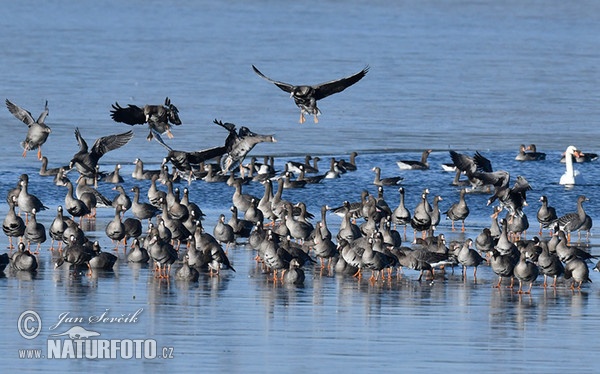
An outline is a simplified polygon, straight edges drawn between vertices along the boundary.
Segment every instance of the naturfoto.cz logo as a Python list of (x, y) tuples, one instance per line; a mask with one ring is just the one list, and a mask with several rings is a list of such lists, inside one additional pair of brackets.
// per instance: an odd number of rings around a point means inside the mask
[[(47, 329), (51, 332), (47, 338), (45, 349), (18, 349), (19, 358), (26, 359), (152, 359), (160, 358), (169, 359), (174, 357), (174, 347), (159, 347), (155, 339), (104, 339), (96, 329), (101, 329), (101, 324), (132, 324), (137, 323), (144, 309), (141, 308), (132, 313), (123, 313), (116, 315), (111, 315), (109, 308), (99, 315), (85, 316), (74, 316), (69, 312), (60, 313), (58, 320)], [(38, 337), (43, 330), (42, 319), (36, 311), (28, 310), (21, 314), (17, 322), (17, 327), (20, 335), (27, 340), (32, 340)], [(87, 329), (81, 325), (88, 325)]]

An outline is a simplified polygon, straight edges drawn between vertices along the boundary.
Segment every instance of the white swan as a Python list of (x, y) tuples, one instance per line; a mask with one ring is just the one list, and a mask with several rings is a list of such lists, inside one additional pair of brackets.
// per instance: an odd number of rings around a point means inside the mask
[(574, 146), (569, 146), (565, 152), (566, 170), (564, 174), (560, 178), (559, 184), (564, 185), (572, 185), (585, 183), (581, 174), (578, 170), (574, 170), (573, 165), (573, 156), (578, 157), (581, 152)]

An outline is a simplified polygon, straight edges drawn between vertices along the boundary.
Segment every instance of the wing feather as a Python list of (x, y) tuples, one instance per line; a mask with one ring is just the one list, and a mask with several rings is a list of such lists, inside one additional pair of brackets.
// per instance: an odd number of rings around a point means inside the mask
[(331, 95), (342, 91), (361, 80), (365, 76), (369, 70), (369, 66), (366, 66), (363, 70), (351, 76), (323, 83), (313, 86), (315, 90), (315, 99), (319, 100)]
[(276, 81), (266, 76), (261, 72), (253, 65), (252, 66), (252, 67), (255, 73), (264, 79), (274, 84), (282, 90), (289, 93), (293, 92), (294, 86), (288, 83), (283, 82), (279, 81)]
[(35, 121), (32, 116), (30, 112), (14, 104), (7, 99), (6, 100), (6, 105), (8, 109), (15, 117), (23, 122), (28, 126), (30, 126), (35, 123)]
[(130, 125), (145, 124), (146, 120), (143, 109), (135, 105), (129, 104), (126, 108), (122, 107), (116, 102), (112, 106), (111, 114), (111, 118), (116, 122), (124, 123)]

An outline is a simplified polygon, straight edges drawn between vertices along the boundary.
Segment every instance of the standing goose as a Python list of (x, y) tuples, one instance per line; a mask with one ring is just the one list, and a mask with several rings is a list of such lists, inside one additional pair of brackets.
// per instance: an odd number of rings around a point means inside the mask
[(422, 232), (422, 237), (425, 238), (425, 232), (431, 228), (432, 223), (430, 214), (428, 210), (427, 204), (427, 193), (423, 192), (421, 198), (421, 203), (418, 204), (414, 210), (410, 223), (412, 228), (414, 229), (414, 236), (415, 240), (417, 231)]
[(122, 185), (117, 185), (112, 189), (117, 191), (118, 193), (113, 199), (111, 205), (114, 209), (115, 208), (120, 205), (122, 214), (131, 208), (132, 204), (131, 198), (127, 194), (125, 190)]
[(238, 218), (238, 211), (235, 206), (231, 206), (230, 210), (231, 210), (232, 214), (230, 219), (228, 223), (233, 229), (234, 234), (239, 237), (248, 238), (250, 235), (256, 223), (248, 220)]
[[(523, 293), (530, 294), (532, 287), (533, 283), (537, 278), (539, 274), (539, 270), (536, 264), (532, 262), (527, 259), (526, 252), (521, 252), (520, 259), (513, 269), (514, 275), (519, 281), (519, 288), (517, 292), (519, 294)], [(523, 282), (529, 282), (530, 284), (528, 291), (523, 291), (522, 286)]]
[(463, 244), (461, 248), (458, 252), (457, 257), (458, 262), (463, 266), (463, 275), (465, 282), (467, 278), (466, 270), (468, 266), (474, 267), (473, 277), (476, 282), (477, 276), (477, 267), (485, 260), (475, 249), (471, 248), (472, 243), (472, 239), (468, 238)]
[(109, 221), (105, 228), (105, 232), (115, 246), (115, 251), (118, 251), (120, 241), (124, 239), (126, 235), (126, 230), (124, 225), (121, 219), (121, 215), (124, 208), (120, 205), (115, 206), (115, 214), (113, 220)]
[(226, 247), (225, 248), (226, 252), (230, 246), (235, 245), (235, 235), (233, 227), (228, 224), (225, 220), (225, 214), (220, 214), (219, 218), (216, 224), (213, 229), (213, 235), (216, 240), (220, 243), (224, 243)]
[(565, 263), (564, 275), (565, 279), (573, 279), (570, 288), (573, 289), (575, 288), (575, 283), (579, 283), (577, 289), (580, 290), (583, 283), (592, 282), (592, 281), (589, 277), (589, 269), (585, 261), (576, 257), (574, 257)]
[(66, 181), (67, 192), (65, 198), (65, 208), (69, 214), (73, 217), (79, 217), (80, 224), (83, 217), (91, 213), (91, 211), (85, 203), (85, 202), (75, 197), (73, 185), (70, 181)]
[(152, 175), (150, 186), (147, 192), (147, 194), (150, 204), (151, 204), (156, 207), (160, 208), (161, 206), (161, 200), (165, 200), (166, 202), (166, 192), (158, 189), (156, 183), (158, 179), (158, 175), (154, 175), (153, 177)]
[(362, 70), (354, 75), (339, 79), (314, 85), (294, 85), (280, 81), (276, 81), (266, 76), (262, 73), (252, 64), (253, 71), (262, 78), (274, 84), (282, 90), (289, 93), (294, 100), (301, 112), (299, 123), (305, 123), (305, 114), (314, 116), (314, 122), (318, 124), (318, 117), (321, 113), (317, 106), (317, 101), (325, 98), (331, 95), (342, 91), (361, 80), (367, 74), (369, 67), (367, 66)]
[(68, 221), (72, 220), (63, 216), (63, 207), (59, 205), (57, 208), (57, 213), (51, 224), (49, 228), (49, 234), (51, 238), (51, 243), (50, 250), (54, 250), (54, 242), (57, 241), (58, 243), (58, 251), (60, 252), (62, 248), (64, 233), (68, 226)]
[(26, 151), (38, 149), (37, 155), (38, 159), (42, 159), (41, 147), (46, 141), (52, 130), (43, 122), (49, 113), (48, 107), (48, 103), (46, 100), (44, 111), (39, 116), (37, 120), (34, 120), (30, 112), (14, 104), (7, 99), (6, 100), (6, 105), (8, 109), (16, 118), (20, 120), (28, 126), (28, 131), (25, 139), (21, 144), (24, 150), (22, 156), (26, 158)]
[(28, 213), (32, 213), (33, 209), (37, 212), (48, 209), (41, 201), (37, 196), (33, 195), (28, 192), (29, 180), (27, 174), (23, 174), (20, 181), (21, 189), (18, 195), (17, 200), (17, 205), (20, 212), (24, 212), (26, 217), (25, 221), (27, 222), (27, 217)]
[(513, 288), (514, 278), (514, 268), (517, 263), (512, 253), (504, 254), (493, 248), (492, 249), (492, 254), (490, 259), (490, 263), (492, 270), (499, 278), (498, 283), (493, 286), (495, 288), (501, 288), (502, 279), (510, 277), (511, 281), (509, 288)]
[(558, 218), (554, 207), (550, 206), (548, 202), (548, 198), (544, 195), (542, 195), (539, 200), (541, 204), (540, 208), (538, 209), (536, 218), (540, 224), (539, 233), (540, 237), (542, 234), (542, 230), (544, 226), (547, 226)]
[(140, 220), (148, 220), (148, 223), (150, 223), (153, 217), (160, 213), (160, 209), (153, 205), (145, 202), (141, 202), (139, 197), (140, 191), (138, 186), (134, 186), (130, 191), (134, 193), (134, 197), (132, 201), (131, 211), (136, 218)]
[(398, 166), (401, 170), (425, 170), (429, 169), (429, 165), (427, 160), (432, 151), (431, 149), (427, 149), (422, 152), (421, 158), (419, 161), (413, 160), (401, 160), (396, 162)]
[(178, 258), (177, 252), (173, 246), (159, 237), (157, 230), (152, 230), (148, 236), (148, 244), (147, 249), (151, 258), (154, 262), (156, 271), (156, 278), (169, 278), (171, 266)]
[(31, 216), (29, 220), (26, 225), (25, 230), (23, 237), (25, 242), (27, 242), (27, 248), (29, 251), (31, 242), (38, 244), (34, 253), (39, 253), (39, 249), (42, 243), (44, 243), (47, 239), (45, 226), (41, 223), (36, 221), (36, 216), (37, 210), (34, 208), (31, 212)]
[(546, 288), (547, 286), (547, 277), (550, 276), (554, 279), (552, 287), (556, 288), (557, 279), (560, 275), (564, 274), (564, 267), (562, 263), (555, 253), (550, 253), (548, 246), (544, 243), (541, 247), (542, 247), (542, 251), (538, 257), (537, 264), (540, 270), (540, 273), (544, 276), (544, 280), (543, 287)]
[(84, 243), (76, 238), (73, 234), (69, 236), (67, 245), (60, 258), (55, 262), (55, 268), (62, 266), (62, 264), (66, 262), (70, 264), (71, 270), (76, 271), (77, 267), (85, 264), (89, 270), (88, 276), (92, 274), (92, 271), (89, 265), (89, 260), (93, 257), (94, 253), (92, 247), (88, 243)]
[(124, 133), (100, 137), (93, 144), (91, 149), (89, 149), (87, 143), (82, 136), (78, 128), (75, 128), (75, 136), (79, 145), (79, 151), (74, 154), (70, 164), (71, 166), (76, 168), (79, 173), (84, 176), (93, 178), (95, 181), (97, 178), (97, 168), (100, 158), (109, 151), (117, 149), (128, 143), (133, 138), (133, 131), (129, 131)]
[(18, 271), (24, 271), (31, 272), (35, 271), (38, 267), (38, 263), (37, 259), (26, 247), (24, 243), (20, 242), (18, 246), (17, 252), (14, 253), (11, 258), (10, 261), (13, 268)]
[(259, 201), (255, 199), (251, 199), (251, 204), (248, 208), (244, 214), (244, 219), (253, 223), (253, 224), (257, 222), (263, 222), (264, 220), (264, 215), (262, 211), (258, 208), (258, 205)]
[(460, 192), (459, 202), (452, 204), (448, 210), (444, 213), (448, 219), (452, 220), (452, 231), (455, 231), (454, 222), (458, 220), (462, 221), (462, 225), (461, 232), (465, 232), (465, 228), (464, 221), (468, 217), (469, 213), (469, 208), (466, 202), (465, 197), (466, 190), (463, 188)]
[(22, 238), (24, 234), (26, 226), (22, 218), (17, 215), (15, 211), (16, 197), (13, 196), (9, 201), (9, 208), (6, 216), (3, 222), (2, 228), (4, 233), (9, 239), (9, 250), (14, 248), (13, 242), (13, 238)]
[(583, 203), (590, 200), (586, 196), (580, 195), (577, 199), (577, 211), (568, 213), (551, 222), (550, 222), (548, 226), (558, 225), (558, 228), (566, 233), (568, 241), (570, 241), (570, 233), (577, 230), (582, 226), (585, 221), (587, 215), (583, 207)]
[(398, 191), (399, 191), (400, 195), (400, 200), (399, 204), (392, 214), (392, 221), (396, 226), (400, 225), (404, 226), (404, 239), (406, 239), (406, 228), (408, 224), (410, 224), (411, 219), (411, 215), (410, 211), (406, 208), (405, 203), (405, 191), (403, 187), (400, 187)]

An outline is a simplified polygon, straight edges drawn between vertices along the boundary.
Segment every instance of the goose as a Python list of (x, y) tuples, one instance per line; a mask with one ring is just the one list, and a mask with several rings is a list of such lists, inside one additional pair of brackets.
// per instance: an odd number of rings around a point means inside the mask
[[(582, 163), (595, 161), (599, 158), (598, 154), (594, 153), (586, 152), (585, 153), (580, 151), (580, 152), (577, 156), (573, 156), (573, 161), (577, 163)], [(560, 163), (566, 163), (566, 158), (567, 160), (566, 154), (563, 154), (560, 160)]]
[(396, 226), (400, 225), (404, 226), (404, 237), (406, 240), (406, 228), (408, 224), (410, 224), (411, 219), (411, 215), (410, 211), (406, 208), (405, 203), (405, 189), (402, 187), (399, 188), (400, 198), (399, 204), (396, 208), (392, 213), (392, 221)]
[(452, 220), (452, 228), (451, 226), (452, 231), (455, 231), (454, 222), (459, 220), (462, 221), (462, 225), (461, 232), (465, 231), (464, 221), (468, 217), (469, 213), (469, 208), (466, 202), (465, 197), (466, 190), (463, 188), (460, 192), (460, 197), (458, 202), (451, 205), (448, 210), (444, 213), (448, 219)]
[(132, 203), (131, 199), (127, 194), (125, 190), (122, 185), (119, 184), (112, 188), (119, 193), (113, 198), (111, 206), (116, 209), (120, 204), (122, 213), (123, 214), (132, 207)]
[(92, 275), (92, 271), (89, 265), (89, 260), (93, 257), (94, 253), (90, 245), (85, 244), (74, 235), (70, 235), (65, 249), (62, 254), (55, 263), (55, 268), (61, 267), (63, 263), (68, 262), (72, 270), (75, 271), (77, 267), (85, 264), (88, 267), (89, 271), (88, 275)]
[(477, 267), (485, 260), (475, 249), (471, 248), (473, 241), (472, 239), (468, 238), (463, 244), (457, 254), (457, 259), (459, 263), (463, 266), (463, 275), (465, 282), (467, 278), (466, 270), (468, 266), (472, 266), (474, 269), (473, 275), (475, 282), (477, 278)]
[(42, 156), (41, 161), (41, 166), (39, 171), (39, 175), (42, 176), (56, 176), (60, 171), (62, 167), (63, 170), (68, 169), (68, 166), (65, 166), (53, 168), (48, 168), (48, 159), (46, 156)]
[(161, 170), (158, 169), (154, 170), (145, 170), (144, 168), (144, 164), (142, 160), (138, 158), (136, 158), (133, 163), (135, 164), (134, 171), (132, 172), (132, 176), (134, 179), (143, 180), (147, 180), (151, 179), (155, 175), (159, 175), (161, 171)]
[(519, 152), (515, 158), (516, 161), (536, 161), (545, 160), (547, 154), (540, 152), (536, 152), (536, 146), (533, 144), (526, 146), (522, 143), (520, 146)]
[(421, 202), (414, 209), (410, 223), (414, 231), (414, 236), (415, 240), (417, 231), (421, 231), (424, 238), (425, 236), (425, 232), (431, 228), (432, 221), (431, 220), (431, 216), (428, 210), (427, 204), (427, 193), (422, 193), (421, 198)]
[(431, 149), (427, 149), (423, 151), (420, 161), (412, 160), (401, 160), (396, 162), (398, 166), (401, 170), (425, 170), (429, 169), (429, 165), (427, 160), (432, 151)]
[(148, 244), (147, 249), (149, 254), (155, 265), (156, 273), (156, 278), (169, 278), (171, 266), (178, 258), (177, 252), (173, 246), (158, 235), (158, 231), (155, 227), (148, 235)]
[(514, 268), (517, 263), (515, 260), (515, 256), (511, 253), (503, 254), (495, 248), (492, 248), (492, 253), (490, 259), (490, 263), (492, 270), (499, 278), (497, 283), (492, 287), (497, 288), (501, 288), (502, 279), (510, 277), (511, 279), (511, 284), (507, 287), (512, 288), (514, 281), (514, 273), (513, 275)]
[(63, 208), (60, 204), (57, 208), (57, 213), (51, 224), (49, 228), (49, 234), (51, 238), (51, 243), (50, 250), (54, 250), (54, 242), (57, 241), (58, 243), (58, 250), (61, 251), (63, 242), (64, 232), (68, 226), (68, 222), (72, 220), (63, 216)]
[(115, 244), (115, 250), (118, 251), (120, 241), (124, 239), (126, 234), (126, 230), (124, 225), (121, 219), (121, 215), (124, 208), (120, 205), (115, 206), (115, 212), (113, 220), (109, 221), (105, 228), (105, 232), (107, 236), (111, 239), (112, 243)]
[(565, 173), (560, 177), (559, 184), (568, 186), (578, 184), (583, 184), (584, 182), (583, 177), (579, 171), (573, 168), (573, 157), (579, 157), (581, 153), (576, 147), (571, 145), (572, 146), (568, 146), (565, 152), (566, 162), (565, 161), (566, 168)]
[(558, 224), (558, 229), (564, 231), (567, 235), (568, 240), (570, 241), (570, 233), (579, 229), (584, 223), (587, 215), (583, 207), (583, 203), (590, 200), (584, 195), (580, 195), (577, 199), (577, 208), (576, 212), (567, 213), (561, 216), (557, 219), (551, 222), (546, 226), (553, 227)]
[(10, 262), (13, 268), (18, 271), (24, 271), (31, 272), (35, 271), (38, 267), (38, 262), (36, 257), (26, 248), (25, 243), (21, 242), (17, 245), (17, 250), (10, 259)]
[[(301, 167), (305, 167), (304, 168), (305, 173), (318, 173), (319, 171), (317, 165), (317, 161), (321, 159), (317, 157), (313, 158), (310, 154), (305, 156), (305, 162), (290, 161), (286, 161), (286, 165), (289, 171), (296, 174), (299, 174), (301, 170)], [(314, 166), (310, 164), (310, 160), (314, 160)]]
[(573, 279), (570, 288), (573, 289), (575, 288), (575, 283), (579, 283), (577, 289), (580, 290), (583, 283), (592, 282), (592, 281), (589, 277), (589, 269), (585, 261), (577, 257), (573, 257), (568, 261), (566, 262), (564, 272), (564, 278), (568, 280), (569, 279)]
[(564, 267), (562, 263), (558, 257), (555, 253), (550, 253), (548, 245), (546, 243), (542, 243), (542, 252), (538, 255), (537, 263), (541, 273), (544, 277), (544, 281), (543, 286), (545, 289), (547, 286), (547, 277), (549, 276), (553, 277), (554, 280), (551, 286), (555, 288), (556, 286), (557, 278), (564, 273)]
[(166, 132), (169, 138), (172, 138), (173, 136), (170, 130), (172, 125), (181, 125), (182, 123), (178, 114), (179, 112), (177, 107), (171, 103), (170, 97), (166, 97), (164, 105), (145, 105), (143, 108), (129, 103), (127, 107), (122, 107), (116, 102), (112, 105), (111, 118), (116, 122), (124, 123), (132, 126), (137, 125), (148, 124), (150, 131), (147, 139), (152, 141), (153, 135), (153, 131), (160, 133)]
[(305, 275), (303, 270), (300, 266), (298, 259), (292, 258), (289, 263), (289, 267), (288, 268), (283, 275), (283, 279), (282, 280), (284, 284), (292, 284), (298, 286), (304, 285)]
[(219, 218), (216, 224), (213, 229), (213, 236), (218, 242), (222, 244), (224, 243), (226, 247), (225, 248), (226, 250), (231, 246), (235, 245), (235, 233), (233, 227), (226, 222), (225, 221), (225, 214), (220, 214)]
[(355, 160), (356, 156), (358, 156), (358, 152), (354, 151), (352, 152), (351, 152), (349, 157), (349, 161), (347, 162), (343, 159), (340, 160), (347, 171), (356, 171), (357, 169), (356, 161)]
[(37, 212), (48, 209), (48, 207), (44, 205), (38, 197), (28, 192), (29, 179), (27, 174), (22, 174), (20, 182), (21, 188), (18, 195), (17, 200), (17, 205), (20, 212), (24, 212), (26, 217), (25, 221), (27, 224), (27, 217), (28, 213), (32, 213), (33, 209)]
[(17, 215), (15, 211), (16, 197), (13, 196), (9, 201), (9, 208), (6, 216), (3, 222), (2, 228), (5, 235), (9, 237), (9, 250), (14, 248), (13, 242), (13, 238), (22, 238), (24, 234), (26, 226), (22, 218)]
[(52, 129), (43, 122), (49, 113), (48, 107), (48, 103), (46, 100), (44, 111), (39, 116), (37, 120), (34, 120), (30, 112), (14, 104), (6, 98), (6, 105), (9, 111), (18, 119), (28, 126), (28, 131), (25, 139), (21, 144), (24, 150), (22, 156), (26, 157), (27, 151), (38, 149), (37, 155), (38, 159), (42, 160), (42, 152), (41, 147), (46, 141)]
[(541, 205), (537, 212), (536, 218), (540, 224), (539, 231), (539, 235), (542, 235), (542, 231), (544, 226), (546, 226), (558, 218), (554, 207), (550, 206), (548, 202), (548, 198), (544, 195), (542, 195), (539, 200), (541, 203)]
[(182, 266), (176, 271), (175, 275), (175, 279), (182, 281), (192, 282), (196, 282), (199, 277), (199, 273), (197, 269), (189, 265), (189, 256), (190, 255), (186, 254), (183, 259)]
[(151, 222), (152, 218), (160, 213), (160, 209), (152, 204), (140, 201), (140, 191), (138, 186), (133, 186), (130, 191), (134, 193), (134, 197), (132, 201), (131, 211), (136, 218), (140, 220), (148, 220), (148, 222)]
[(146, 249), (140, 246), (140, 242), (137, 238), (132, 241), (131, 249), (127, 255), (127, 261), (134, 263), (146, 263), (149, 261), (150, 257)]
[(321, 113), (317, 106), (317, 102), (333, 94), (338, 93), (358, 82), (366, 75), (369, 70), (368, 66), (357, 73), (350, 76), (335, 80), (314, 85), (294, 85), (280, 81), (276, 81), (266, 76), (252, 64), (253, 71), (262, 78), (274, 84), (282, 90), (286, 92), (290, 93), (290, 97), (294, 99), (295, 103), (300, 110), (300, 124), (305, 122), (305, 114), (314, 116), (314, 122), (318, 124), (318, 117)]
[[(519, 294), (523, 293), (530, 294), (532, 287), (533, 283), (537, 278), (539, 274), (539, 270), (538, 266), (534, 263), (528, 260), (525, 252), (521, 252), (520, 259), (513, 269), (514, 276), (519, 280), (519, 288), (517, 292)], [(528, 291), (523, 291), (522, 286), (523, 282), (529, 282), (530, 284)]]
[(85, 202), (75, 196), (73, 186), (71, 182), (67, 180), (66, 182), (67, 192), (65, 196), (65, 208), (69, 214), (73, 217), (79, 217), (80, 224), (83, 217), (91, 213), (91, 211), (88, 207)]
[(27, 248), (29, 251), (31, 242), (38, 244), (34, 253), (39, 253), (39, 249), (42, 243), (44, 243), (47, 239), (45, 226), (41, 223), (36, 220), (36, 216), (37, 210), (34, 208), (31, 212), (31, 216), (29, 220), (26, 225), (25, 230), (23, 237), (24, 241), (27, 242)]
[(87, 143), (81, 134), (79, 128), (75, 128), (75, 136), (79, 145), (79, 150), (73, 156), (70, 163), (70, 167), (75, 167), (80, 174), (97, 180), (97, 168), (100, 158), (108, 152), (119, 148), (125, 145), (132, 139), (134, 134), (131, 130), (124, 133), (104, 136), (96, 139), (90, 150)]
[(118, 258), (117, 256), (111, 253), (105, 252), (102, 251), (98, 241), (94, 241), (92, 247), (93, 253), (92, 257), (88, 262), (90, 269), (112, 270)]
[(116, 184), (119, 183), (123, 183), (124, 181), (123, 177), (120, 174), (121, 165), (120, 164), (116, 164), (114, 169), (113, 172), (106, 174), (102, 179), (104, 182)]
[(532, 161), (546, 160), (546, 153), (540, 152), (538, 152), (535, 144), (531, 144), (527, 147), (526, 152), (527, 150), (526, 154), (528, 158)]
[(373, 167), (372, 171), (374, 171), (376, 175), (373, 184), (377, 185), (378, 186), (394, 186), (399, 184), (404, 178), (400, 176), (381, 178), (381, 171), (380, 167), (375, 166), (377, 167)]

